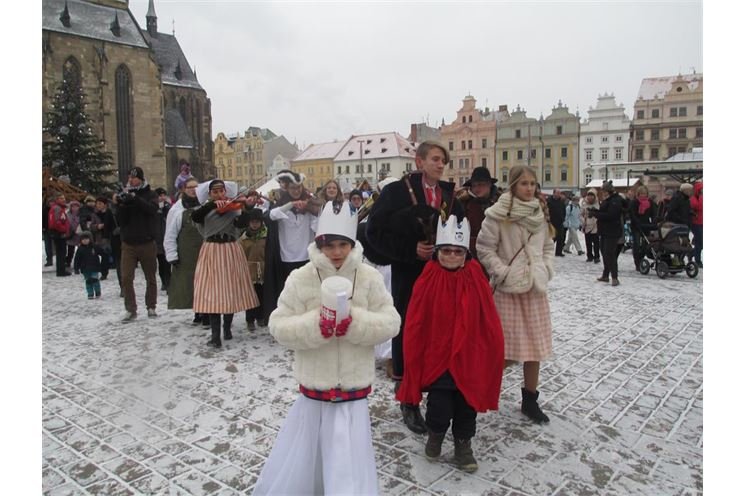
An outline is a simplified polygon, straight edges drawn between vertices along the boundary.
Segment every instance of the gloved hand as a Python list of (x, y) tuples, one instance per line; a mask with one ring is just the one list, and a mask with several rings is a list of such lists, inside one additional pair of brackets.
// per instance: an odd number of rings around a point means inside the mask
[(352, 321), (351, 315), (340, 321), (336, 326), (336, 336), (339, 337), (346, 335), (348, 328)]
[(170, 262), (171, 266), (174, 268), (178, 266), (179, 265), (179, 261), (178, 259)]
[(319, 325), (321, 332), (324, 338), (329, 338), (334, 335), (335, 319), (328, 319), (321, 317)]

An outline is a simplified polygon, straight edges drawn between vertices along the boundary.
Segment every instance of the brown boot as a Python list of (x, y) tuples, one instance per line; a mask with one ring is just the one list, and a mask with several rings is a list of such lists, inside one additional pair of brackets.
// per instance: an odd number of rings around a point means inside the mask
[(429, 435), (425, 447), (425, 454), (427, 458), (431, 461), (436, 460), (440, 456), (441, 452), (442, 445), (446, 432), (440, 433), (436, 433), (429, 430)]
[(454, 460), (456, 467), (468, 473), (473, 473), (478, 469), (478, 465), (473, 454), (471, 446), (471, 439), (455, 439), (455, 453)]

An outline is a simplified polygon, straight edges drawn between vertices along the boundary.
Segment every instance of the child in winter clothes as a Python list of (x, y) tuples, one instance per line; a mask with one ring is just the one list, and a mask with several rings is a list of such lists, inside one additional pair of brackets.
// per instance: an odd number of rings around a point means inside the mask
[(396, 398), (402, 402), (418, 404), (424, 391), (429, 391), (425, 423), (429, 432), (424, 454), (432, 461), (439, 457), (444, 438), (452, 422), (456, 466), (465, 472), (475, 472), (478, 466), (471, 447), (471, 439), (475, 434), (477, 413), (498, 409), (504, 358), (504, 339), (501, 324), (488, 282), (479, 262), (468, 256), (470, 233), (468, 219), (458, 223), (455, 216), (451, 216), (447, 223), (439, 223), (433, 259), (428, 262), (415, 284), (406, 314), (404, 340), (404, 376)]
[(587, 262), (600, 263), (600, 243), (596, 218), (588, 214), (588, 210), (599, 210), (599, 201), (597, 197), (597, 192), (594, 188), (590, 188), (581, 204), (581, 209), (580, 218), (581, 228), (584, 233), (587, 252)]
[[(356, 242), (357, 217), (346, 200), (336, 214), (333, 202), (327, 202), (319, 220), (315, 240), (307, 249), (310, 259), (307, 264), (291, 272), (279, 297), (277, 308), (270, 314), (269, 331), (279, 343), (294, 350), (294, 374), (299, 383), (301, 393), (290, 410), (252, 494), (378, 494), (378, 487), (367, 400), (375, 375), (374, 346), (398, 333), (400, 318), (377, 270), (362, 263), (362, 244)], [(321, 304), (322, 282), (334, 275), (348, 280), (351, 292), (349, 316), (338, 322), (336, 318), (330, 319)]]
[(74, 270), (76, 275), (82, 273), (85, 283), (88, 299), (101, 298), (101, 287), (99, 279), (99, 273), (101, 270), (101, 253), (99, 249), (92, 244), (92, 234), (88, 231), (83, 231), (80, 235), (80, 245), (74, 257)]
[(259, 299), (259, 306), (251, 309), (246, 310), (245, 314), (248, 330), (255, 330), (257, 326), (262, 327), (266, 327), (266, 322), (263, 318), (263, 307), (262, 309), (264, 272), (265, 250), (267, 234), (267, 229), (263, 222), (263, 212), (258, 208), (254, 208), (248, 212), (249, 223), (248, 227), (241, 237), (239, 241), (246, 255), (255, 291)]

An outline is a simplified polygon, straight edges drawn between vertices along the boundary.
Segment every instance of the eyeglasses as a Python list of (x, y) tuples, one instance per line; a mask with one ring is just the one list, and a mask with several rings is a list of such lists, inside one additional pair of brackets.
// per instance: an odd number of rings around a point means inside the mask
[(190, 186), (192, 187), (187, 186), (187, 187), (184, 188), (188, 190), (197, 189), (197, 186)]
[(447, 248), (440, 248), (440, 250), (444, 255), (449, 256), (453, 255), (456, 256), (465, 256), (467, 251), (463, 248), (449, 248), (445, 247)]

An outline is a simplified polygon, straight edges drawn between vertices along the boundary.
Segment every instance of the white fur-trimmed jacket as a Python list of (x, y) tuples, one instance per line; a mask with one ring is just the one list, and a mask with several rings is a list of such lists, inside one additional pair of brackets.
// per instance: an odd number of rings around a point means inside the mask
[[(362, 263), (362, 245), (358, 241), (340, 269), (336, 270), (327, 257), (312, 243), (308, 246), (309, 262), (289, 275), (278, 301), (277, 307), (270, 316), (268, 324), (270, 332), (279, 343), (295, 351), (294, 374), (299, 383), (308, 388), (323, 390), (339, 387), (345, 390), (363, 388), (372, 384), (375, 375), (374, 362), (374, 346), (391, 338), (399, 332), (400, 318), (386, 289), (381, 274), (372, 267)], [(352, 320), (345, 336), (324, 338), (320, 332), (321, 280), (334, 275), (342, 276), (354, 283), (354, 290), (350, 313)]]
[[(554, 277), (553, 256), (554, 249), (547, 222), (542, 229), (531, 237), (527, 229), (517, 223), (501, 221), (496, 216), (494, 208), (490, 207), (485, 213), (486, 215), (477, 238), (476, 246), (479, 260), (489, 274), (491, 287), (505, 293), (526, 293), (534, 287), (537, 291), (546, 293), (548, 282)], [(507, 265), (525, 243), (525, 248), (516, 256), (511, 266)]]

